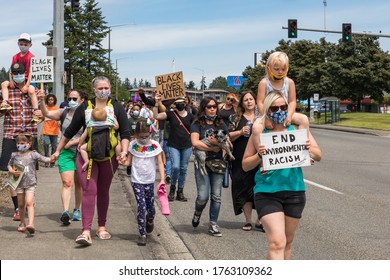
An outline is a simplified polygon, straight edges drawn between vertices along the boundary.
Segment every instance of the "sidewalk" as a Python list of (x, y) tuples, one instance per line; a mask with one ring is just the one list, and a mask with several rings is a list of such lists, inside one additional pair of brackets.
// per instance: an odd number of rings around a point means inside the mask
[[(112, 235), (111, 240), (100, 240), (93, 234), (97, 227), (97, 221), (96, 212), (92, 229), (93, 245), (86, 247), (81, 247), (73, 241), (81, 232), (81, 221), (74, 221), (68, 226), (63, 226), (59, 219), (62, 212), (60, 192), (61, 184), (58, 168), (47, 168), (41, 167), (38, 173), (38, 187), (36, 193), (35, 224), (36, 232), (34, 236), (30, 237), (23, 233), (16, 232), (19, 222), (12, 220), (13, 208), (6, 208), (5, 212), (0, 213), (0, 260), (15, 260), (19, 259), (34, 260), (75, 260), (79, 259), (86, 260), (162, 260), (170, 259), (169, 252), (164, 248), (169, 248), (167, 240), (174, 243), (172, 247), (181, 252), (174, 259), (192, 259), (192, 257), (166, 218), (162, 215), (159, 207), (156, 202), (156, 211), (155, 230), (148, 238), (148, 246), (138, 246), (136, 242), (139, 234), (136, 219), (136, 204), (128, 177), (124, 175), (126, 169), (119, 169), (115, 175), (110, 189), (110, 203), (107, 221), (107, 229)], [(70, 208), (73, 209), (74, 197), (72, 197)]]

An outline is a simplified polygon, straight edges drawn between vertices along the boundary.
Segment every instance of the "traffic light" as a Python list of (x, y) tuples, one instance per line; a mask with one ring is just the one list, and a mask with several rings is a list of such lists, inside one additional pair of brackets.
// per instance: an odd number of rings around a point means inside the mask
[(297, 24), (297, 20), (295, 19), (289, 19), (288, 22), (288, 38), (297, 38), (297, 30), (298, 32)]
[(342, 41), (345, 42), (350, 42), (352, 38), (351, 37), (352, 33), (351, 24), (349, 23), (343, 23), (342, 26)]
[(71, 0), (71, 7), (73, 12), (78, 12), (79, 10), (80, 5), (80, 1), (78, 0)]

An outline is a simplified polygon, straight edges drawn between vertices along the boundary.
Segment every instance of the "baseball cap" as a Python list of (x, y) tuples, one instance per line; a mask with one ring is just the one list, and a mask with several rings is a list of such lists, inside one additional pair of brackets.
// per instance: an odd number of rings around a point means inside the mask
[(27, 33), (22, 33), (19, 37), (18, 41), (23, 40), (25, 40), (31, 42), (31, 36)]
[(14, 74), (24, 74), (25, 72), (25, 68), (23, 64), (18, 62), (17, 62), (11, 65), (11, 72)]
[(177, 98), (176, 98), (174, 102), (175, 103), (180, 103), (185, 102), (185, 99), (181, 97)]

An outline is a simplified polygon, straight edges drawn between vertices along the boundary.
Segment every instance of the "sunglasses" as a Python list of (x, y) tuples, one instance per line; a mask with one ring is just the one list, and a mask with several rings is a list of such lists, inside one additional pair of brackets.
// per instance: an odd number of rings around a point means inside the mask
[(13, 75), (24, 74), (24, 71), (20, 69), (21, 70), (16, 70), (12, 71), (12, 73)]
[(279, 111), (279, 109), (283, 111), (287, 111), (288, 107), (288, 105), (286, 104), (279, 106), (271, 106), (270, 105), (269, 110), (274, 113), (278, 111)]
[(78, 97), (68, 97), (68, 101), (72, 101), (70, 100), (77, 101), (78, 99)]
[(235, 102), (235, 99), (233, 98), (226, 98), (227, 101)]
[(209, 109), (213, 108), (216, 109), (217, 107), (217, 105), (207, 105), (206, 108)]
[(104, 90), (108, 90), (111, 88), (107, 87), (100, 87), (96, 89), (100, 90), (98, 91)]

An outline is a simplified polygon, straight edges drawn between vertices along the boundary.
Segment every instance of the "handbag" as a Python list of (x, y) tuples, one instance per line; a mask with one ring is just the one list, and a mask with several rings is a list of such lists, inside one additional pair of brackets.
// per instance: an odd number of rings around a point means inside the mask
[(213, 173), (221, 174), (225, 174), (225, 172), (227, 169), (227, 164), (224, 160), (220, 159), (210, 159), (212, 160), (207, 160), (205, 163), (206, 167)]

